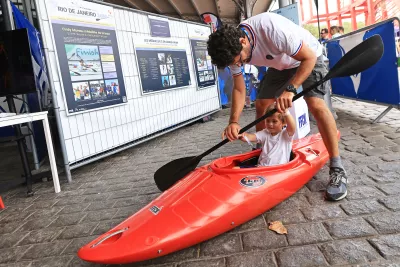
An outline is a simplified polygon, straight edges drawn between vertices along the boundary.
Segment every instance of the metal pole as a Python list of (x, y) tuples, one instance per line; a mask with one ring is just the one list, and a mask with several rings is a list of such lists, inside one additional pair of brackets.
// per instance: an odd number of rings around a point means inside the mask
[(317, 16), (318, 28), (318, 33), (319, 39), (317, 40), (321, 40), (320, 24), (319, 15), (318, 0), (314, 0), (316, 7)]
[[(51, 91), (53, 107), (57, 126), (60, 144), (61, 151), (63, 160), (64, 168), (67, 180), (69, 183), (72, 182), (70, 167), (68, 159), (64, 136), (62, 126), (59, 107), (57, 99), (57, 94), (55, 91), (53, 78), (48, 68), (51, 66), (49, 58), (48, 49), (43, 49), (43, 50), (47, 67), (49, 82), (49, 86)], [(37, 0), (35, 0), (35, 8), (37, 12), (38, 21), (41, 32), (44, 32), (44, 27), (40, 15), (40, 11), (38, 10), (38, 6)]]
[(28, 19), (32, 24), (33, 25), (34, 25), (33, 21), (32, 10), (31, 4), (31, 0), (22, 0), (23, 8), (24, 8), (24, 12)]

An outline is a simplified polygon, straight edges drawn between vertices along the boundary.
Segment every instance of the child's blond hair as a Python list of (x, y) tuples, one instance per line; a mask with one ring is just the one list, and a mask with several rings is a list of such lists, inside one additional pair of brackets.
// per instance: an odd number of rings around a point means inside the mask
[[(286, 124), (286, 121), (283, 115), (281, 114), (283, 113), (275, 112), (278, 113), (278, 118), (283, 122), (281, 123)], [(267, 109), (266, 112), (268, 112), (274, 109), (275, 108), (275, 104), (271, 104)]]

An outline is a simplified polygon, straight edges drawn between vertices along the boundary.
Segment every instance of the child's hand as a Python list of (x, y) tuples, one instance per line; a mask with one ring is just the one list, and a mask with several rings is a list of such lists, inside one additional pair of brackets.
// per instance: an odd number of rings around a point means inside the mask
[(238, 135), (238, 139), (244, 142), (247, 142), (244, 137), (245, 135), (245, 133), (240, 134)]

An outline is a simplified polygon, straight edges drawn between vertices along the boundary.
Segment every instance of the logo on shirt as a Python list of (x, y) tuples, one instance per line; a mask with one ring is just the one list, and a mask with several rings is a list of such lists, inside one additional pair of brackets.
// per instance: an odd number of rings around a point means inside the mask
[(266, 55), (266, 59), (271, 60), (275, 59), (272, 57), (274, 56), (269, 55)]
[(257, 188), (265, 184), (266, 180), (265, 178), (261, 176), (252, 175), (244, 177), (240, 181), (240, 185), (246, 187), (253, 188)]

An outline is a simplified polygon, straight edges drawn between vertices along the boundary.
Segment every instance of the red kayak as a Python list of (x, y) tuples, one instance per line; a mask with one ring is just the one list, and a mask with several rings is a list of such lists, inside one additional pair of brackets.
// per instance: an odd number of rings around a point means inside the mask
[(292, 160), (286, 164), (267, 167), (255, 167), (236, 169), (232, 168), (239, 165), (253, 164), (257, 160), (260, 150), (218, 159), (209, 164), (196, 169), (142, 209), (109, 231), (83, 247), (78, 252), (78, 256), (85, 261), (107, 264), (119, 264), (142, 261), (158, 257), (192, 246), (221, 234), (260, 215), (278, 204), (292, 195), (307, 183), (328, 161), (329, 156), (320, 134), (315, 134), (293, 142)]

